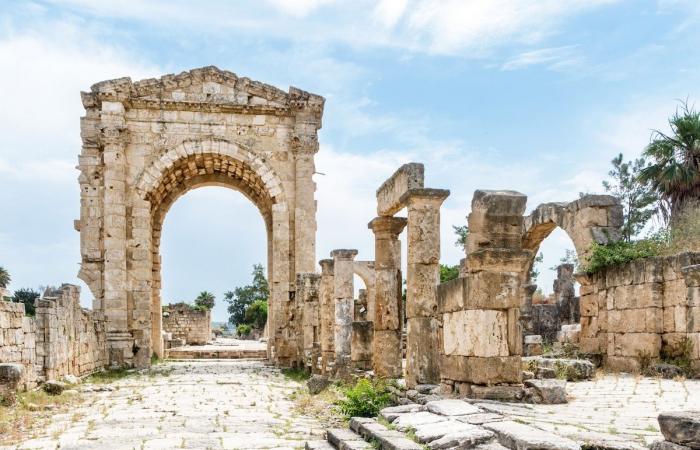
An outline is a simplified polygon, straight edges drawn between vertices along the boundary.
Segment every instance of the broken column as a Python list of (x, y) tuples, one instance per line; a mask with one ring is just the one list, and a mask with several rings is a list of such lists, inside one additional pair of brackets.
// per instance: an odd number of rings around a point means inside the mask
[(333, 365), (335, 358), (334, 337), (335, 331), (334, 327), (335, 321), (335, 306), (333, 264), (333, 259), (324, 259), (319, 261), (321, 268), (321, 276), (319, 290), (320, 316), (321, 330), (320, 329), (321, 352), (321, 373), (326, 374)]
[(532, 256), (532, 251), (522, 249), (522, 226), (527, 197), (517, 192), (509, 191), (476, 191), (472, 203), (472, 210), (469, 216), (469, 231), (465, 277), (439, 285), (439, 306), (443, 316), (443, 337), (440, 373), (444, 389), (453, 390), (462, 395), (477, 395), (478, 385), (486, 385), (520, 383), (522, 342), (519, 320), (519, 308), (522, 295), (523, 274)]
[(448, 190), (422, 188), (409, 190), (402, 197), (402, 202), (408, 206), (408, 254), (406, 308), (407, 324), (407, 350), (406, 381), (409, 388), (419, 384), (438, 384), (440, 379), (439, 366), (439, 336), (441, 320), (438, 315), (437, 294), (437, 286), (439, 282), (440, 236), (440, 207), (449, 194)]
[(334, 343), (335, 355), (334, 373), (338, 376), (343, 376), (348, 373), (351, 359), (352, 326), (354, 309), (353, 260), (357, 254), (357, 250), (351, 249), (340, 249), (330, 252), (333, 259), (334, 271), (335, 329)]
[(300, 308), (302, 311), (302, 342), (304, 365), (313, 373), (319, 373), (319, 360), (321, 355), (320, 328), (319, 287), (321, 275), (314, 273), (298, 273), (296, 280), (296, 293)]
[(375, 293), (373, 326), (374, 330), (373, 347), (373, 369), (376, 376), (386, 378), (398, 378), (402, 376), (401, 336), (403, 319), (402, 308), (401, 245), (398, 237), (407, 224), (407, 219), (398, 217), (376, 217), (367, 225), (375, 234)]

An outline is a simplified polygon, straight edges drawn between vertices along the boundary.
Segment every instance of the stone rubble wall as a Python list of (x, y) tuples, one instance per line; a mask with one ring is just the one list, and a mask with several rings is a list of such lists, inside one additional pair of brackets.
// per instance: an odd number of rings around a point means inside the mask
[(604, 354), (606, 366), (611, 370), (638, 371), (645, 357), (658, 358), (663, 352), (670, 354), (678, 353), (681, 345), (688, 340), (692, 343), (692, 363), (696, 369), (700, 369), (700, 265), (700, 253), (684, 253), (675, 256), (650, 258), (612, 267), (591, 275), (580, 275), (581, 289), (581, 328), (580, 345), (583, 352)]
[(24, 365), (23, 380), (20, 384), (20, 388), (27, 389), (34, 387), (38, 382), (53, 379), (60, 379), (67, 375), (82, 376), (95, 372), (108, 366), (108, 357), (104, 317), (101, 313), (80, 308), (80, 290), (78, 286), (64, 284), (58, 289), (47, 289), (43, 297), (37, 300), (35, 317), (26, 317), (23, 304), (0, 301), (0, 363), (18, 363)]
[(0, 363), (14, 363), (24, 365), (23, 377), (19, 387), (24, 390), (37, 386), (36, 354), (35, 319), (25, 316), (25, 309), (24, 304), (0, 300)]
[(167, 305), (163, 313), (163, 330), (167, 333), (171, 333), (173, 338), (184, 340), (186, 344), (200, 345), (204, 345), (212, 340), (211, 317), (211, 310), (195, 310), (188, 304)]

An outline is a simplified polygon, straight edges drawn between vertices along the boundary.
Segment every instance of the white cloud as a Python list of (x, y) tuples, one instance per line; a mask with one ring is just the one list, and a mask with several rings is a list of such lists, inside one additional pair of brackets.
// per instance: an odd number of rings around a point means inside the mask
[(501, 66), (501, 70), (507, 71), (520, 69), (535, 65), (544, 65), (556, 69), (565, 67), (569, 67), (577, 63), (580, 59), (574, 53), (575, 46), (564, 46), (560, 47), (545, 48), (521, 53), (515, 57), (507, 61)]
[[(261, 34), (300, 41), (339, 42), (365, 48), (386, 47), (441, 54), (456, 54), (467, 57), (479, 57), (504, 44), (535, 44), (550, 36), (559, 32), (559, 27), (569, 18), (621, 0), (469, 0), (383, 0), (378, 3), (368, 0), (341, 2), (329, 0), (269, 0), (265, 2), (235, 2), (211, 1), (203, 4), (178, 1), (153, 0), (148, 2), (124, 1), (52, 0), (53, 3), (65, 5), (103, 17), (126, 17), (171, 26), (176, 22), (185, 27), (206, 25), (211, 32), (232, 31)], [(322, 7), (324, 14), (314, 14)]]

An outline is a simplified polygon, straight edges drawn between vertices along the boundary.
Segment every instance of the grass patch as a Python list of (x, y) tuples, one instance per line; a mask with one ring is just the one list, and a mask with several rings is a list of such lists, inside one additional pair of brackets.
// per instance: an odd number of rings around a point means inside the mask
[(311, 375), (310, 372), (305, 369), (301, 368), (289, 368), (287, 369), (282, 369), (282, 374), (288, 379), (298, 382), (302, 382), (310, 378)]
[(123, 368), (115, 368), (97, 372), (87, 377), (86, 381), (87, 383), (102, 384), (109, 384), (127, 377), (133, 374), (129, 369)]
[(385, 381), (380, 379), (372, 380), (364, 378), (359, 378), (354, 386), (348, 387), (343, 390), (344, 398), (340, 399), (337, 403), (340, 409), (341, 413), (347, 417), (375, 417), (381, 409), (389, 405), (392, 400)]
[(35, 390), (16, 394), (16, 403), (12, 406), (0, 406), (0, 445), (13, 445), (22, 440), (36, 436), (53, 415), (65, 411), (81, 402), (83, 398), (78, 394), (65, 393), (58, 395), (50, 395), (41, 390)]

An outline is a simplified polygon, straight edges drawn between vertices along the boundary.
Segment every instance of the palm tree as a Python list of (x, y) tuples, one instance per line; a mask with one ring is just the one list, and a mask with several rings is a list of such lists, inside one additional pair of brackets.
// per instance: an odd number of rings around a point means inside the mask
[(202, 291), (195, 300), (196, 305), (204, 308), (209, 309), (213, 308), (215, 301), (215, 295), (207, 291)]
[(9, 284), (11, 280), (9, 273), (4, 267), (0, 266), (0, 288), (6, 288)]
[(686, 100), (669, 120), (671, 131), (670, 136), (658, 130), (653, 131), (651, 142), (645, 149), (644, 154), (652, 159), (653, 163), (640, 171), (639, 181), (648, 184), (657, 191), (661, 199), (661, 209), (665, 219), (672, 222), (674, 218), (681, 216), (687, 208), (696, 206), (700, 199), (700, 112), (689, 106)]

